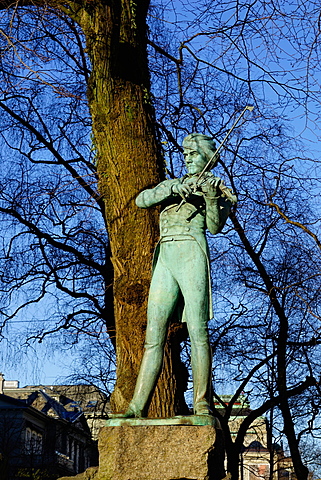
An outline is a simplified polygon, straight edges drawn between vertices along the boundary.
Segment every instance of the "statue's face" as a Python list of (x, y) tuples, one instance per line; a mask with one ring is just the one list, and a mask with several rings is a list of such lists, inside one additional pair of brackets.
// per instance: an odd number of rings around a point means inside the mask
[(184, 145), (184, 149), (183, 154), (185, 161), (188, 173), (191, 174), (196, 174), (201, 172), (207, 163), (207, 159), (203, 152), (196, 148), (196, 144), (195, 146), (191, 141), (191, 143)]

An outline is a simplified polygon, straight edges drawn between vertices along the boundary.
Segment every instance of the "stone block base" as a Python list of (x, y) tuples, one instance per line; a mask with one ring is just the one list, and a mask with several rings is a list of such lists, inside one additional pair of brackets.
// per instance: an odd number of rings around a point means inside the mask
[(108, 426), (101, 429), (99, 437), (99, 470), (97, 480), (220, 480), (223, 476), (223, 450), (220, 446), (222, 441), (216, 433), (221, 431), (214, 426), (208, 425), (204, 426), (180, 425), (159, 425), (149, 426)]
[(99, 480), (97, 474), (98, 476), (98, 466), (96, 467), (89, 467), (86, 471), (76, 475), (75, 476), (61, 477), (57, 480)]

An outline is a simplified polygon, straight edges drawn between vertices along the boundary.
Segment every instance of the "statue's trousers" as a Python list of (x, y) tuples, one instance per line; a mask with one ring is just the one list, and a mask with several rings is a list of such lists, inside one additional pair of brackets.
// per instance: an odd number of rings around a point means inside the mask
[(204, 404), (208, 405), (210, 390), (211, 368), (211, 354), (208, 334), (207, 323), (209, 316), (209, 300), (208, 261), (203, 251), (195, 239), (181, 239), (177, 238), (161, 242), (159, 255), (153, 274), (150, 288), (148, 304), (145, 349), (133, 398), (130, 405), (134, 410), (143, 412), (152, 394), (162, 366), (164, 347), (169, 322), (181, 293), (184, 299), (184, 320), (186, 321), (191, 344), (192, 369), (194, 390), (194, 413), (200, 410)]

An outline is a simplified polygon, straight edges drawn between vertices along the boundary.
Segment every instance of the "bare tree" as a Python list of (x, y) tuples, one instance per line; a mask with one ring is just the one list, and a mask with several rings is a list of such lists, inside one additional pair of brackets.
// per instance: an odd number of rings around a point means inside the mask
[[(222, 157), (217, 171), (238, 195), (239, 202), (223, 235), (210, 239), (215, 317), (210, 324), (214, 353), (215, 391), (228, 376), (234, 387), (234, 399), (245, 389), (255, 404), (252, 416), (246, 417), (234, 442), (231, 438), (227, 421), (233, 404), (227, 405), (224, 419), (229, 469), (237, 479), (238, 459), (245, 433), (252, 420), (272, 408), (280, 412), (298, 478), (307, 479), (307, 469), (300, 456), (300, 442), (314, 427), (320, 406), (314, 400), (320, 376), (319, 347), (320, 214), (314, 198), (319, 189), (319, 162), (309, 140), (318, 139), (319, 83), (319, 7), (313, 2), (231, 3), (189, 2), (152, 4), (127, 2), (57, 2), (28, 7), (25, 2), (3, 12), (1, 72), (4, 80), (0, 99), (4, 161), (15, 156), (1, 182), (1, 209), (7, 227), (4, 235), (2, 293), (23, 305), (40, 300), (46, 295), (56, 299), (62, 306), (52, 327), (37, 332), (40, 339), (49, 331), (99, 332), (106, 325), (116, 347), (118, 362), (117, 382), (113, 397), (114, 408), (123, 409), (131, 397), (142, 349), (151, 256), (157, 237), (157, 212), (140, 212), (133, 206), (136, 193), (168, 175), (181, 175), (180, 143), (186, 132), (201, 131), (221, 140), (236, 112), (246, 104), (253, 104), (256, 112), (235, 132)], [(156, 392), (151, 412), (165, 415), (183, 410), (182, 387), (179, 383), (181, 368), (178, 352), (184, 333), (180, 326), (171, 328), (162, 377)], [(13, 318), (15, 311), (9, 303), (1, 310), (5, 321)], [(306, 407), (301, 413), (295, 408), (304, 398)], [(87, 148), (92, 127), (92, 150)], [(115, 316), (110, 305), (113, 292)], [(164, 169), (163, 155), (167, 161), (167, 173)], [(296, 115), (300, 122), (290, 122)]]

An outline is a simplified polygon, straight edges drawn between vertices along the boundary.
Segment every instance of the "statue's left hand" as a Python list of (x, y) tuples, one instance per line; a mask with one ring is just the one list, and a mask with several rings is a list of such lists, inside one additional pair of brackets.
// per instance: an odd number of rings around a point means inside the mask
[(217, 177), (210, 173), (205, 176), (200, 186), (202, 192), (205, 196), (209, 196), (214, 197), (221, 195), (220, 194), (219, 186), (221, 182), (221, 178)]

